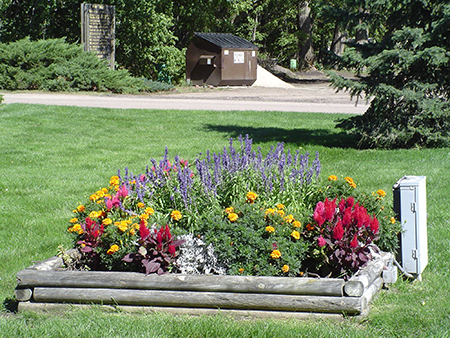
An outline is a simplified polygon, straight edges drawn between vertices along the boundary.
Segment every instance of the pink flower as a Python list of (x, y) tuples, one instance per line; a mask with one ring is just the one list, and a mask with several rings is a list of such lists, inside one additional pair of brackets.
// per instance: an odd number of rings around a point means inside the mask
[(128, 192), (128, 191), (126, 187), (125, 186), (121, 186), (119, 189), (118, 193), (115, 195), (120, 198), (121, 197), (125, 198), (126, 196), (127, 198)]
[(105, 198), (105, 203), (108, 210), (109, 210), (113, 207), (113, 203), (111, 199), (108, 197)]
[(325, 208), (324, 203), (320, 201), (320, 202), (317, 203), (313, 216), (314, 219), (320, 227), (325, 221), (324, 214)]
[(321, 236), (319, 236), (318, 239), (318, 243), (319, 247), (322, 247), (326, 245), (326, 243), (325, 239)]

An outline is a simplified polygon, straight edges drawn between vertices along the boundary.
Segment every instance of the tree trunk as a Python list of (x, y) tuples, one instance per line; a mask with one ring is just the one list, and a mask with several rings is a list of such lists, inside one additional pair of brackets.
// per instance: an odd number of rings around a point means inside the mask
[(336, 23), (334, 28), (333, 37), (330, 48), (330, 51), (337, 55), (342, 55), (343, 52), (345, 47), (345, 42), (347, 38), (347, 34), (346, 29), (341, 27), (339, 23)]
[(298, 25), (299, 29), (305, 37), (303, 44), (300, 49), (299, 61), (302, 62), (304, 67), (312, 66), (315, 60), (314, 50), (312, 44), (312, 28), (313, 24), (311, 16), (311, 9), (309, 6), (309, 1), (300, 1), (298, 7)]

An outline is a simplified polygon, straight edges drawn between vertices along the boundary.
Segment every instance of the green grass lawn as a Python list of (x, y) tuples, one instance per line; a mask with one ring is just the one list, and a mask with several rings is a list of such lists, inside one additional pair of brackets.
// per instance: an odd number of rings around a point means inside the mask
[[(449, 280), (450, 242), (449, 200), (450, 190), (450, 149), (372, 150), (359, 150), (352, 147), (352, 139), (334, 129), (334, 120), (344, 115), (268, 112), (228, 112), (121, 110), (12, 104), (0, 106), (0, 297), (3, 306), (0, 315), (0, 337), (65, 337), (77, 335), (83, 337), (279, 337), (450, 337), (450, 284)], [(158, 315), (130, 315), (117, 312), (109, 313), (96, 309), (69, 312), (63, 315), (26, 313), (12, 314), (17, 271), (55, 254), (59, 245), (70, 246), (71, 241), (66, 229), (74, 207), (107, 183), (110, 177), (126, 167), (137, 173), (145, 170), (151, 158), (161, 158), (167, 145), (170, 157), (177, 155), (191, 159), (201, 152), (218, 152), (228, 145), (230, 137), (236, 138), (240, 134), (248, 134), (265, 152), (282, 140), (290, 150), (313, 153), (319, 150), (323, 179), (329, 175), (350, 176), (359, 184), (371, 190), (384, 189), (390, 197), (391, 186), (404, 175), (427, 175), (429, 263), (423, 274), (423, 281), (412, 283), (400, 279), (389, 291), (383, 291), (374, 301), (369, 316), (361, 322), (350, 318), (338, 323), (322, 320), (292, 321), (237, 321), (223, 316), (201, 317)]]

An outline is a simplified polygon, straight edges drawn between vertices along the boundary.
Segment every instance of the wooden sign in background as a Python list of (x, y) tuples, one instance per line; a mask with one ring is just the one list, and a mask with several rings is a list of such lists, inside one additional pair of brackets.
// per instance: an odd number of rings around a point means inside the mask
[(115, 7), (106, 5), (81, 3), (81, 42), (84, 46), (84, 51), (92, 51), (96, 53), (99, 58), (108, 60), (110, 67), (114, 69), (115, 45)]

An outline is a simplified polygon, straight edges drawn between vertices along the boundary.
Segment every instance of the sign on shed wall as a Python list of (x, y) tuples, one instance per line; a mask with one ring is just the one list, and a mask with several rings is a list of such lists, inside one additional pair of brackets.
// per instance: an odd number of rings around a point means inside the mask
[(81, 3), (81, 41), (84, 46), (84, 51), (92, 51), (96, 53), (99, 58), (108, 60), (110, 67), (114, 69), (115, 57), (115, 6), (96, 4)]

